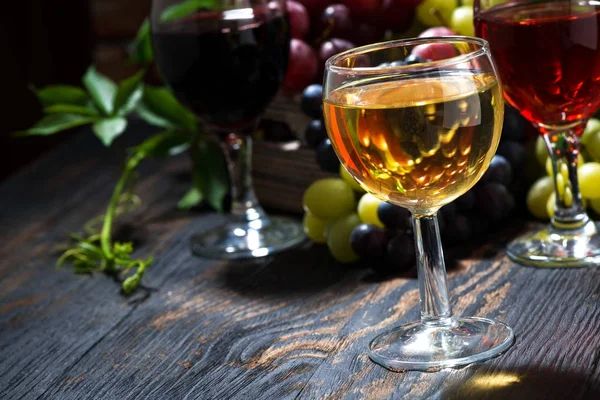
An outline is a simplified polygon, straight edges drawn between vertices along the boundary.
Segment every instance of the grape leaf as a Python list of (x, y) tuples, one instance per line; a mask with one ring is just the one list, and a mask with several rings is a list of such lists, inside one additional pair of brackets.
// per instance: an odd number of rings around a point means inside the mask
[(136, 109), (140, 117), (150, 124), (167, 128), (174, 127), (187, 132), (198, 132), (198, 124), (195, 116), (182, 105), (177, 100), (168, 88), (162, 88), (150, 86), (145, 86), (143, 92), (142, 100)]
[(193, 187), (181, 198), (176, 207), (181, 210), (188, 210), (199, 205), (203, 201), (203, 196), (199, 189), (195, 187)]
[(100, 120), (93, 125), (93, 130), (96, 135), (102, 142), (106, 147), (110, 146), (114, 140), (124, 132), (127, 126), (127, 120), (122, 117), (114, 117)]
[(146, 71), (142, 70), (129, 78), (121, 82), (115, 95), (113, 103), (113, 115), (124, 116), (134, 109), (136, 105), (142, 97), (142, 87), (141, 83)]
[(213, 0), (189, 0), (179, 3), (165, 9), (161, 15), (161, 22), (167, 22), (186, 17), (196, 12), (201, 9), (208, 9), (213, 10), (217, 8), (217, 1)]
[(212, 141), (200, 142), (192, 149), (194, 160), (193, 173), (194, 185), (200, 192), (211, 207), (220, 212), (223, 212), (223, 202), (230, 189), (229, 173), (226, 161), (221, 147), (216, 143)]
[(89, 96), (84, 90), (76, 86), (62, 85), (52, 85), (54, 86), (49, 86), (42, 89), (33, 89), (42, 106), (47, 107), (58, 104), (65, 104), (85, 106), (89, 100)]
[(129, 61), (144, 66), (151, 64), (154, 58), (150, 35), (150, 21), (146, 18), (138, 30), (136, 37), (130, 47), (130, 55)]
[(113, 99), (115, 98), (117, 90), (117, 85), (105, 76), (97, 72), (94, 66), (90, 66), (83, 78), (83, 84), (89, 93), (94, 103), (105, 116), (111, 116), (113, 109)]
[(94, 117), (68, 113), (64, 113), (60, 114), (51, 114), (44, 117), (28, 130), (16, 132), (15, 135), (19, 136), (38, 135), (46, 136), (79, 126), (94, 123), (98, 119)]
[(44, 108), (44, 113), (49, 114), (67, 113), (74, 114), (96, 117), (100, 117), (99, 111), (94, 108), (87, 106), (83, 106), (71, 104), (56, 104), (48, 107)]
[(170, 130), (168, 130), (161, 133), (156, 134), (147, 139), (139, 145), (134, 148), (134, 151), (148, 156), (160, 158), (161, 157), (172, 156), (181, 153), (189, 148), (190, 138), (189, 136)]

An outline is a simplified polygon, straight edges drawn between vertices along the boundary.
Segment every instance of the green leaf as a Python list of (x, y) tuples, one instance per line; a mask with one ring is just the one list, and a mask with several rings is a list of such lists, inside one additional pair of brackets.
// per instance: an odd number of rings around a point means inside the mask
[(83, 83), (95, 104), (102, 113), (106, 116), (111, 116), (113, 109), (113, 99), (115, 98), (117, 90), (117, 85), (105, 76), (97, 72), (94, 66), (90, 66), (90, 67), (83, 78)]
[(136, 105), (142, 97), (142, 92), (143, 94), (141, 83), (146, 71), (142, 70), (129, 78), (121, 82), (115, 96), (113, 104), (113, 115), (123, 116), (125, 115), (135, 108)]
[(195, 116), (182, 105), (177, 100), (168, 88), (161, 88), (149, 86), (144, 86), (142, 101), (137, 108), (138, 115), (147, 122), (153, 125), (168, 128), (176, 128), (188, 132), (198, 132), (198, 124)]
[(203, 8), (208, 9), (217, 9), (217, 1), (213, 0), (188, 0), (181, 3), (173, 5), (164, 10), (161, 16), (161, 22), (166, 22), (186, 17), (194, 13)]
[(127, 126), (127, 119), (120, 117), (115, 117), (113, 118), (109, 118), (103, 119), (97, 122), (93, 126), (93, 130), (96, 135), (102, 142), (106, 147), (110, 146), (114, 140), (124, 132)]
[(191, 188), (177, 204), (177, 208), (181, 210), (188, 210), (198, 205), (202, 202), (203, 196), (199, 189), (195, 187)]
[(145, 66), (149, 65), (153, 61), (154, 57), (150, 34), (150, 23), (147, 17), (138, 30), (135, 40), (131, 45), (130, 51), (131, 55), (129, 61)]
[(71, 104), (57, 104), (44, 108), (44, 112), (48, 114), (57, 114), (62, 113), (83, 115), (85, 116), (100, 117), (99, 111), (94, 108), (86, 106), (75, 105)]
[(40, 89), (33, 89), (42, 106), (47, 107), (57, 104), (86, 105), (89, 100), (88, 94), (82, 89), (76, 86), (62, 85), (55, 85)]
[(206, 142), (200, 142), (194, 149), (194, 168), (193, 173), (194, 183), (196, 187), (202, 194), (205, 200), (217, 211), (223, 212), (223, 200), (228, 193), (230, 188), (229, 174), (226, 161), (221, 147), (216, 143), (211, 140)]
[(75, 114), (51, 114), (44, 117), (33, 126), (27, 130), (14, 133), (18, 136), (39, 135), (45, 136), (49, 135), (70, 129), (79, 126), (95, 122), (97, 118)]
[(163, 157), (176, 155), (189, 148), (190, 137), (173, 131), (166, 131), (152, 136), (134, 148), (134, 151), (153, 157)]

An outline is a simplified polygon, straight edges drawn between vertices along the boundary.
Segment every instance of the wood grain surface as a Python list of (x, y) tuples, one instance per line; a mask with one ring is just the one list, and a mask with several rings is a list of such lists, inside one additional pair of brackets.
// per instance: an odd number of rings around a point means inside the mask
[(180, 212), (175, 209), (176, 200), (188, 189), (188, 160), (184, 157), (144, 164), (139, 175), (138, 192), (144, 204), (124, 221), (119, 233), (133, 239), (141, 256), (153, 253), (157, 258), (144, 279), (147, 288), (130, 297), (120, 296), (118, 284), (101, 275), (83, 276), (55, 268), (56, 250), (68, 232), (77, 231), (89, 219), (102, 213), (118, 173), (115, 155), (101, 148), (92, 135), (81, 135), (0, 187), (0, 399), (480, 399), (600, 399), (600, 269), (547, 270), (521, 267), (509, 261), (501, 250), (509, 234), (494, 236), (448, 273), (454, 314), (490, 317), (509, 323), (516, 333), (516, 344), (500, 357), (459, 370), (446, 370), (436, 373), (392, 373), (372, 363), (365, 354), (366, 345), (377, 333), (419, 317), (417, 280), (411, 275), (380, 279), (367, 270), (336, 264), (322, 247), (309, 245), (252, 263), (213, 261), (192, 257), (187, 244), (192, 233), (216, 226), (224, 217), (208, 212)]

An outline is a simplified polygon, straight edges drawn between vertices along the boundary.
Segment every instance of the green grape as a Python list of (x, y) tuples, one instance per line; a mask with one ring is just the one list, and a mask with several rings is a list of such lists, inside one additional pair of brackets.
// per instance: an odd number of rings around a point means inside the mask
[(596, 161), (600, 162), (600, 130), (591, 133), (587, 135), (585, 145), (586, 152)]
[[(563, 177), (567, 182), (569, 177), (568, 174), (568, 168), (566, 164), (562, 163), (560, 165), (559, 173), (564, 176)], [(546, 161), (545, 167), (547, 175), (552, 176), (552, 166), (551, 159), (548, 157)], [(582, 167), (585, 163), (584, 157), (580, 154), (578, 156), (578, 163), (577, 167), (578, 169)]]
[(462, 0), (461, 3), (462, 6), (471, 6), (472, 8), (474, 1), (474, 0)]
[(358, 206), (358, 214), (362, 222), (375, 225), (381, 228), (385, 227), (378, 217), (377, 213), (378, 207), (381, 202), (378, 198), (369, 193), (365, 193), (359, 201)]
[(548, 200), (554, 191), (554, 187), (552, 178), (548, 176), (544, 176), (536, 181), (531, 187), (528, 192), (526, 201), (528, 209), (536, 218), (543, 219), (548, 219), (549, 217), (547, 206)]
[(416, 9), (416, 17), (422, 24), (430, 27), (437, 26), (447, 26), (454, 10), (457, 6), (457, 0), (423, 0)]
[(364, 193), (365, 191), (351, 175), (350, 175), (342, 164), (340, 164), (340, 168), (339, 173), (342, 179), (355, 191), (360, 193)]
[(536, 147), (535, 149), (536, 157), (539, 162), (541, 166), (545, 166), (548, 158), (549, 158), (548, 153), (548, 151), (546, 145), (542, 136), (541, 135), (537, 137), (536, 143)]
[(460, 35), (469, 36), (475, 36), (475, 33), (473, 19), (473, 5), (469, 5), (456, 8), (452, 13), (451, 18), (449, 23), (449, 27), (455, 31)]
[(600, 131), (600, 120), (593, 118), (591, 118), (588, 122), (584, 131), (580, 139), (580, 143), (586, 146), (587, 146), (589, 141), (591, 137), (599, 133)]
[(325, 178), (315, 182), (304, 192), (303, 202), (305, 211), (309, 212), (317, 218), (324, 220), (337, 219), (352, 212), (356, 208), (356, 203), (353, 191), (347, 183), (341, 178)]
[(316, 243), (326, 243), (327, 239), (326, 234), (327, 221), (322, 220), (315, 217), (310, 212), (306, 212), (303, 219), (303, 225), (304, 231), (307, 237), (311, 240)]
[(335, 221), (329, 229), (327, 239), (327, 245), (332, 255), (338, 262), (345, 263), (350, 263), (355, 261), (359, 258), (352, 248), (350, 241), (350, 236), (355, 227), (361, 224), (361, 220), (357, 214), (353, 213), (354, 214), (347, 215)]
[(589, 199), (600, 199), (600, 185), (598, 182), (600, 179), (600, 163), (596, 162), (589, 162), (581, 166), (578, 170), (578, 174), (579, 186), (582, 197)]
[(554, 215), (556, 204), (556, 196), (554, 192), (552, 192), (547, 201), (546, 206), (547, 213), (549, 218), (552, 218)]
[(593, 199), (595, 200), (590, 200), (590, 202), (589, 203), (591, 207), (596, 214), (600, 215), (600, 199)]

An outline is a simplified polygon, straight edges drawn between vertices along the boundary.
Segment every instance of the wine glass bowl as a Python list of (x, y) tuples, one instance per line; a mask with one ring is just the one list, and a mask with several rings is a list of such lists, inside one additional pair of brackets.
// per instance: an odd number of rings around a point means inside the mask
[[(442, 61), (404, 67), (384, 69), (376, 67), (385, 59), (403, 59), (395, 47), (369, 52), (369, 47), (358, 53), (333, 59), (330, 64), (327, 85), (335, 87), (333, 80), (347, 79), (345, 75), (363, 74), (365, 82), (356, 80), (351, 84), (344, 84), (329, 91), (324, 103), (324, 113), (332, 142), (346, 169), (367, 191), (374, 192), (385, 201), (404, 207), (418, 214), (433, 212), (468, 191), (481, 177), (487, 168), (497, 148), (502, 124), (503, 108), (502, 93), (495, 74), (485, 70), (491, 70), (491, 63), (481, 60), (461, 62), (461, 52), (477, 51), (474, 44), (462, 39), (456, 42), (433, 43), (426, 39), (405, 44), (403, 51), (410, 54), (412, 49), (421, 46), (448, 46), (444, 53), (456, 56), (457, 60), (450, 64)], [(336, 64), (362, 66), (344, 71), (336, 68)]]
[(305, 239), (300, 222), (283, 217), (269, 217), (258, 203), (252, 187), (251, 170), (252, 135), (264, 110), (273, 99), (283, 81), (288, 61), (290, 38), (286, 1), (247, 0), (198, 3), (180, 0), (152, 0), (151, 37), (158, 68), (164, 80), (176, 97), (202, 120), (207, 128), (219, 137), (228, 165), (231, 184), (231, 211), (225, 223), (213, 229), (199, 233), (192, 238), (192, 251), (199, 256), (230, 259), (262, 257), (296, 246)]
[[(497, 148), (502, 128), (504, 105), (500, 83), (486, 42), (482, 39), (463, 37), (442, 37), (392, 41), (357, 48), (332, 57), (327, 61), (324, 84), (324, 106), (325, 124), (334, 148), (344, 167), (364, 189), (384, 201), (407, 208), (411, 213), (415, 238), (421, 302), (421, 320), (400, 326), (378, 336), (369, 344), (369, 355), (373, 361), (391, 370), (417, 370), (428, 371), (465, 365), (495, 356), (510, 347), (514, 338), (512, 330), (504, 324), (484, 318), (470, 317), (454, 317), (450, 307), (444, 262), (437, 219), (437, 210), (469, 190), (485, 173)], [(441, 59), (433, 61), (406, 62), (416, 48), (421, 54), (424, 46), (430, 46), (430, 53), (437, 52)]]
[(474, 17), (477, 35), (488, 41), (502, 80), (506, 100), (537, 128), (544, 139), (551, 160), (555, 187), (556, 209), (550, 225), (543, 229), (516, 239), (507, 246), (507, 254), (511, 259), (524, 265), (543, 267), (576, 267), (600, 265), (600, 242), (599, 227), (587, 215), (580, 195), (577, 168), (579, 153), (579, 139), (588, 120), (600, 106), (600, 5), (594, 1), (557, 1), (523, 0), (513, 1), (489, 0), (476, 0)]

